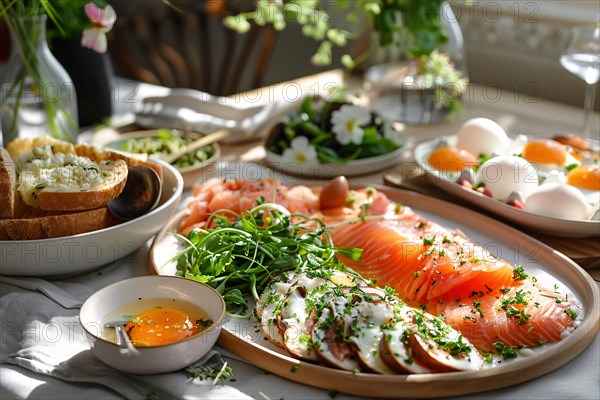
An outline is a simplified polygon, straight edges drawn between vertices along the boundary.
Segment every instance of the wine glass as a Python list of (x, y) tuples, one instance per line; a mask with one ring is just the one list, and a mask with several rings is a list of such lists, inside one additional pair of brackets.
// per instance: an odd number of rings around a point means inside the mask
[(573, 27), (570, 32), (566, 46), (561, 55), (560, 62), (562, 66), (570, 72), (583, 80), (587, 83), (584, 105), (584, 112), (583, 137), (589, 138), (591, 131), (591, 111), (594, 104), (594, 85), (600, 80), (600, 25), (595, 26), (585, 26)]

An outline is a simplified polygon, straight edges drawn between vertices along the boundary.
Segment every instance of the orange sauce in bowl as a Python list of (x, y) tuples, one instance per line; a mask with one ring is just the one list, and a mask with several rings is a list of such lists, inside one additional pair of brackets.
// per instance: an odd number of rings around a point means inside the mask
[[(108, 321), (123, 320), (128, 321), (125, 326), (125, 330), (135, 346), (146, 347), (166, 345), (178, 342), (186, 339), (204, 331), (212, 326), (213, 322), (205, 311), (196, 305), (183, 301), (165, 298), (141, 298), (136, 301), (125, 304), (107, 314), (101, 321), (101, 327)], [(101, 334), (103, 338), (112, 342), (117, 342), (114, 328), (103, 328)]]
[(186, 313), (180, 310), (172, 308), (154, 308), (138, 314), (125, 325), (125, 329), (135, 346), (152, 346), (163, 345), (177, 342), (190, 337), (198, 333), (200, 329), (197, 323)]

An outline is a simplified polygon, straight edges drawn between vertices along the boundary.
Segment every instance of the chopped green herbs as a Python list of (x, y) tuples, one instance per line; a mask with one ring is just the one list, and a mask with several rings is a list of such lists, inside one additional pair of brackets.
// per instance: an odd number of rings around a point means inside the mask
[[(132, 153), (138, 153), (147, 154), (157, 158), (164, 158), (172, 154), (182, 150), (197, 139), (194, 137), (180, 135), (177, 130), (159, 129), (156, 136), (127, 139), (121, 146), (121, 150)], [(189, 167), (206, 161), (215, 155), (216, 149), (210, 144), (200, 149), (181, 156), (172, 164), (179, 168)]]
[(574, 320), (577, 318), (578, 314), (570, 309), (566, 309), (565, 312), (566, 314)]
[(215, 381), (219, 379), (224, 380), (231, 378), (233, 375), (233, 371), (231, 367), (228, 367), (226, 361), (220, 369), (216, 369), (209, 366), (203, 365), (191, 366), (185, 369), (186, 376), (190, 379), (197, 379), (201, 380), (214, 379)]
[(517, 356), (515, 349), (509, 346), (505, 346), (503, 343), (499, 342), (494, 342), (494, 347), (497, 353), (505, 358), (516, 358)]
[(529, 275), (524, 272), (524, 269), (522, 265), (518, 265), (514, 267), (513, 272), (513, 280), (518, 281), (526, 279), (528, 276)]
[(431, 245), (435, 244), (435, 236), (431, 238), (423, 238), (423, 245)]

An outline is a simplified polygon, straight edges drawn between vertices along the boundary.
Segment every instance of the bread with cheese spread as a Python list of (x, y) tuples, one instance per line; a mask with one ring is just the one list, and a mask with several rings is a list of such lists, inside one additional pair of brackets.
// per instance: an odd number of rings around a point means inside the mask
[(128, 169), (141, 164), (155, 169), (162, 179), (162, 166), (157, 163), (132, 157), (120, 152), (82, 144), (76, 145), (54, 139), (47, 135), (29, 139), (18, 139), (9, 143), (6, 149), (0, 148), (0, 240), (35, 240), (67, 236), (100, 230), (123, 222), (111, 214), (105, 204), (120, 193), (126, 181)]
[(27, 204), (43, 210), (60, 211), (73, 211), (97, 209), (104, 206), (121, 193), (126, 182), (128, 170), (125, 160), (113, 160), (108, 158), (105, 153), (101, 152), (79, 155), (76, 147), (69, 143), (58, 141), (47, 136), (43, 136), (32, 139), (22, 139), (11, 142), (8, 149), (16, 162), (17, 172), (17, 189), (23, 200)]

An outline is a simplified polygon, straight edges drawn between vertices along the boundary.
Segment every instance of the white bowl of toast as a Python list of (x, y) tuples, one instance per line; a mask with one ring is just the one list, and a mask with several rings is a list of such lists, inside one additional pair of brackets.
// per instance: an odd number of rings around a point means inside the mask
[[(40, 276), (61, 276), (81, 274), (118, 260), (137, 249), (158, 232), (173, 214), (179, 202), (183, 189), (183, 180), (178, 170), (163, 162), (142, 162), (113, 151), (87, 145), (74, 145), (44, 136), (31, 139), (20, 139), (9, 144), (6, 149), (0, 147), (0, 275)], [(125, 184), (128, 169), (141, 163), (153, 168), (162, 179), (162, 193), (157, 207), (146, 214), (129, 221), (119, 220), (109, 212), (106, 204), (119, 195)]]

